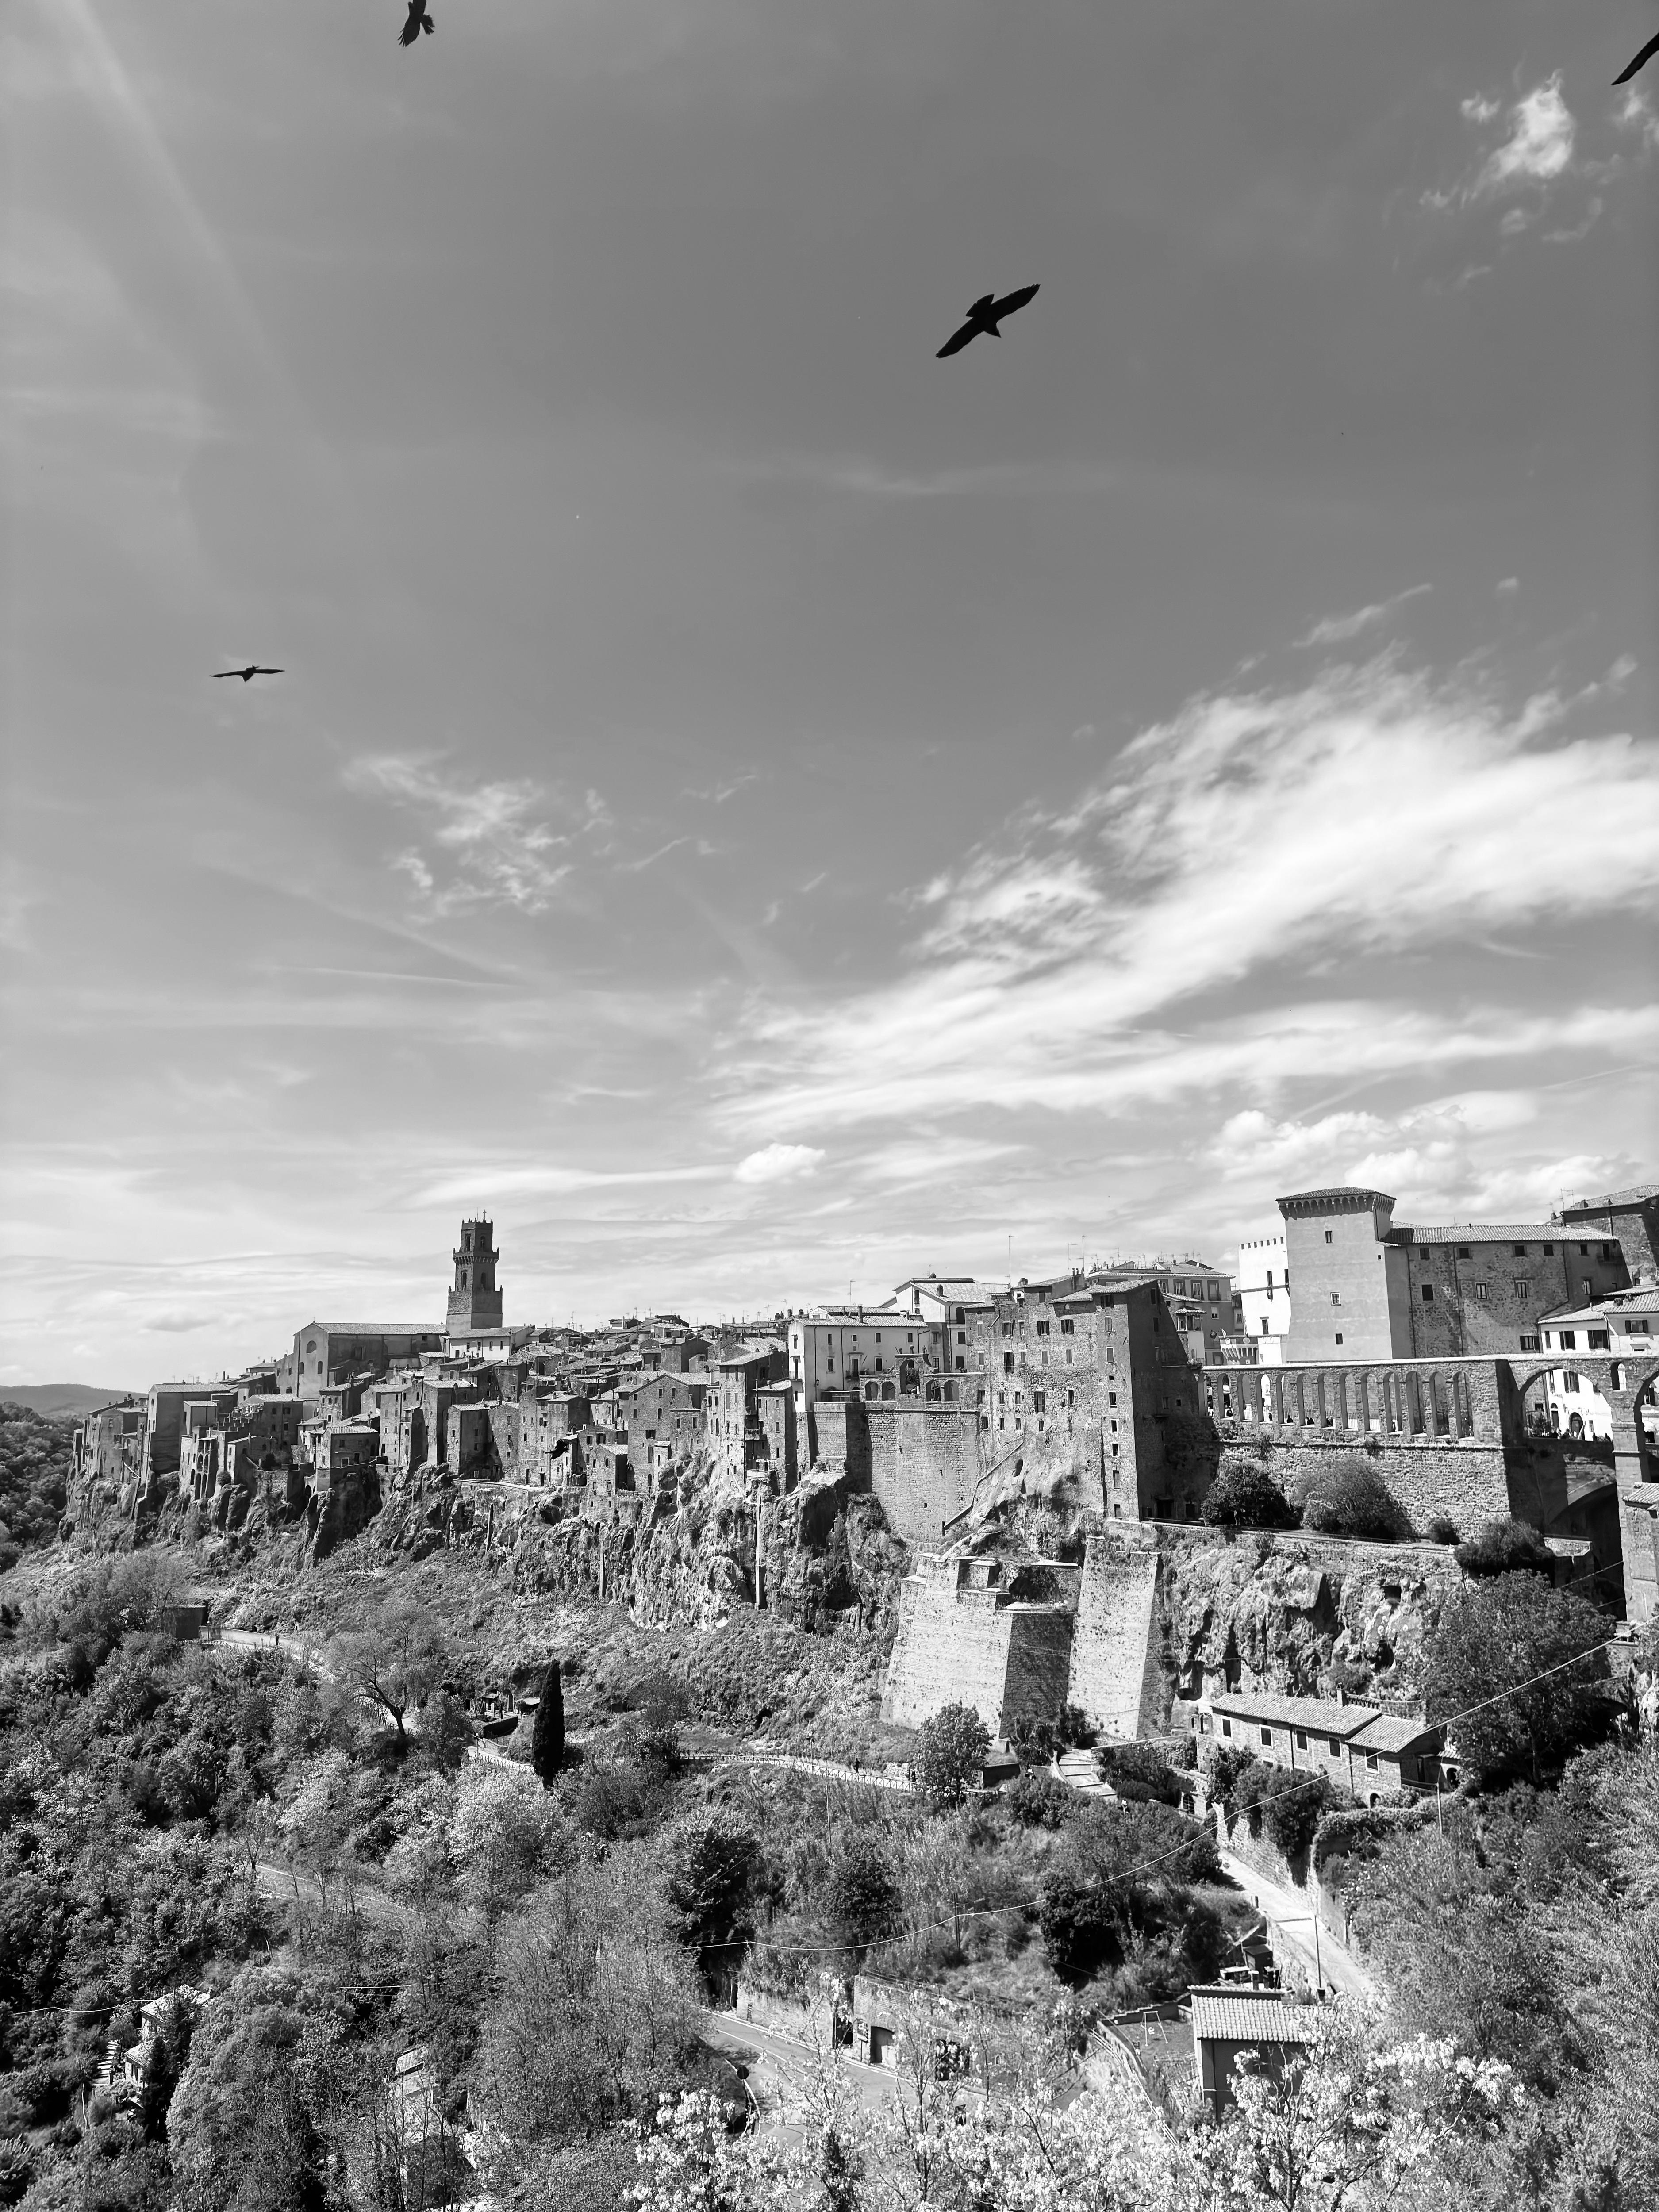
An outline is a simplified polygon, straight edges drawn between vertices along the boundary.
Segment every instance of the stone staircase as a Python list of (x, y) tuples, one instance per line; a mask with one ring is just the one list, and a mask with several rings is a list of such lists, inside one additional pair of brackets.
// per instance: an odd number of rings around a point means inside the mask
[(1086, 1795), (1110, 1798), (1115, 1795), (1099, 1777), (1093, 1753), (1089, 1750), (1074, 1748), (1063, 1751), (1057, 1757), (1054, 1770), (1062, 1782)]

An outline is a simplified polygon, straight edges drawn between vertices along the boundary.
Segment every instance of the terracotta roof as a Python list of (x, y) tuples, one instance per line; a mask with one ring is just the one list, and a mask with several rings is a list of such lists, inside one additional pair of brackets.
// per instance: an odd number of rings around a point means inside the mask
[(1351, 1186), (1335, 1186), (1295, 1193), (1279, 1198), (1275, 1201), (1282, 1209), (1287, 1206), (1328, 1200), (1357, 1200), (1379, 1203), (1391, 1210), (1396, 1201), (1391, 1195), (1372, 1188)]
[(1365, 1752), (1375, 1752), (1395, 1757), (1422, 1741), (1439, 1736), (1440, 1730), (1419, 1719), (1381, 1712), (1351, 1741), (1351, 1747)]
[(442, 1323), (394, 1323), (313, 1320), (295, 1332), (297, 1336), (312, 1328), (331, 1335), (382, 1336), (422, 1336), (441, 1337), (446, 1333)]
[(1212, 1712), (1251, 1724), (1275, 1725), (1349, 1738), (1358, 1735), (1370, 1720), (1382, 1717), (1379, 1708), (1351, 1703), (1341, 1705), (1328, 1699), (1282, 1696), (1268, 1692), (1224, 1692), (1212, 1695), (1210, 1702)]
[(1311, 2040), (1314, 2030), (1313, 2007), (1290, 2007), (1278, 1996), (1208, 1995), (1194, 1990), (1192, 1996), (1192, 2025), (1194, 2039), (1255, 2043), (1303, 2043)]
[(1395, 1226), (1387, 1234), (1383, 1241), (1396, 1245), (1483, 1244), (1503, 1243), (1565, 1242), (1564, 1227), (1559, 1222), (1539, 1224), (1477, 1224)]
[(1642, 1205), (1659, 1197), (1659, 1184), (1632, 1187), (1592, 1199), (1576, 1199), (1562, 1209), (1563, 1221), (1571, 1220), (1583, 1213)]

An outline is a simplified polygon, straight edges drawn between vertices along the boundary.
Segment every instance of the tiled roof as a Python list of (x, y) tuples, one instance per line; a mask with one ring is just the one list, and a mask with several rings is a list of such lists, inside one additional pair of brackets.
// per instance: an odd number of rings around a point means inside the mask
[[(441, 1337), (445, 1334), (444, 1324), (433, 1322), (413, 1324), (406, 1322), (394, 1323), (316, 1320), (304, 1325), (304, 1328), (319, 1331), (331, 1335), (379, 1336), (423, 1336)], [(304, 1334), (303, 1328), (295, 1334)]]
[(1352, 1748), (1395, 1757), (1424, 1739), (1437, 1736), (1439, 1731), (1420, 1719), (1381, 1712), (1351, 1741)]
[(1194, 1992), (1192, 1998), (1192, 2027), (1194, 2038), (1251, 2043), (1302, 2043), (1312, 2039), (1313, 2007), (1289, 2007), (1276, 1994), (1271, 1997), (1232, 1995), (1215, 1996)]
[(1251, 1724), (1276, 1725), (1350, 1738), (1358, 1735), (1369, 1721), (1382, 1717), (1378, 1708), (1354, 1704), (1340, 1705), (1330, 1699), (1281, 1696), (1266, 1692), (1224, 1692), (1212, 1695), (1210, 1702), (1212, 1712)]
[(1351, 1186), (1337, 1186), (1293, 1193), (1275, 1200), (1281, 1209), (1290, 1206), (1331, 1200), (1376, 1201), (1391, 1210), (1396, 1200), (1390, 1195), (1372, 1188)]
[(1395, 1226), (1388, 1231), (1384, 1242), (1396, 1245), (1483, 1244), (1498, 1243), (1524, 1243), (1562, 1242), (1565, 1234), (1559, 1222), (1540, 1224), (1478, 1224)]
[(1572, 1220), (1582, 1213), (1642, 1205), (1659, 1196), (1659, 1184), (1632, 1187), (1592, 1199), (1582, 1199), (1572, 1201), (1563, 1209), (1563, 1221)]

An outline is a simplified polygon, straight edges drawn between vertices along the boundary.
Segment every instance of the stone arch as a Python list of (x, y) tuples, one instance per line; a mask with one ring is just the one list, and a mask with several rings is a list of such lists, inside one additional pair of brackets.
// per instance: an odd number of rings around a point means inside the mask
[(905, 1358), (899, 1362), (898, 1379), (900, 1389), (907, 1395), (913, 1395), (918, 1388), (918, 1371), (915, 1359)]
[(927, 1402), (939, 1402), (941, 1395), (939, 1383), (936, 1381), (931, 1380), (927, 1383), (925, 1395)]
[(896, 1398), (896, 1386), (892, 1381), (884, 1381), (880, 1387), (880, 1396), (884, 1401), (890, 1401)]
[(864, 1384), (864, 1394), (866, 1401), (871, 1402), (875, 1401), (880, 1395), (879, 1387), (875, 1381), (872, 1380)]

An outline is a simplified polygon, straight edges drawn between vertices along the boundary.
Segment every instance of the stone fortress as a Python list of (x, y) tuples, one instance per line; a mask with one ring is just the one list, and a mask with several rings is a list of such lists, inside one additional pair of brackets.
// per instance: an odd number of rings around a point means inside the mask
[[(1421, 1537), (1443, 1517), (1464, 1534), (1509, 1513), (1528, 1521), (1637, 1622), (1659, 1613), (1659, 1495), (1652, 1409), (1659, 1285), (1659, 1185), (1568, 1206), (1542, 1224), (1396, 1225), (1387, 1194), (1344, 1187), (1282, 1198), (1285, 1256), (1270, 1333), (1249, 1331), (1230, 1280), (1197, 1261), (1082, 1267), (1050, 1279), (988, 1286), (964, 1278), (913, 1277), (883, 1307), (834, 1307), (709, 1331), (665, 1314), (585, 1331), (507, 1325), (491, 1221), (463, 1222), (444, 1324), (307, 1322), (280, 1358), (216, 1386), (167, 1385), (89, 1419), (76, 1436), (76, 1494), (141, 1525), (167, 1505), (204, 1528), (237, 1529), (254, 1508), (300, 1527), (313, 1558), (365, 1528), (387, 1493), (419, 1494), (447, 1529), (445, 1492), (485, 1516), (575, 1517), (642, 1546), (695, 1466), (739, 1499), (750, 1533), (749, 1602), (763, 1601), (763, 1528), (776, 1502), (810, 1489), (835, 1511), (863, 1493), (910, 1550), (884, 1710), (908, 1723), (966, 1689), (996, 1734), (1073, 1703), (1110, 1735), (1161, 1728), (1176, 1700), (1249, 1678), (1305, 1692), (1337, 1640), (1385, 1666), (1410, 1639), (1425, 1595), (1458, 1575), (1445, 1544), (1365, 1545), (1206, 1528), (1200, 1509), (1224, 1451), (1251, 1451), (1287, 1492), (1335, 1455), (1363, 1452)], [(1276, 1629), (1245, 1614), (1268, 1587)]]

